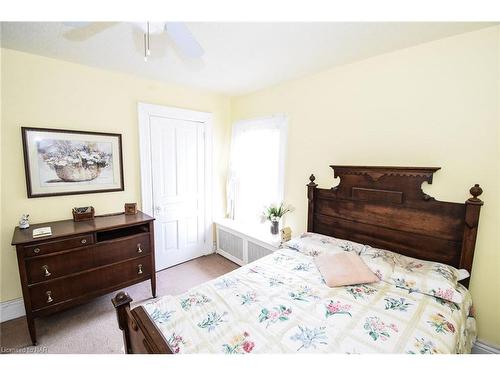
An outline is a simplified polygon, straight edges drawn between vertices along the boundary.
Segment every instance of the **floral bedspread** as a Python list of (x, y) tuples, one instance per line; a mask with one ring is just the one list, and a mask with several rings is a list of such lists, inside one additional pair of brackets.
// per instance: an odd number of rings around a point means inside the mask
[(316, 353), (412, 353), (428, 354), (447, 353), (469, 353), (476, 336), (475, 320), (469, 313), (472, 304), (469, 292), (463, 287), (464, 302), (458, 304), (398, 287), (383, 281), (371, 284), (332, 288), (326, 286), (311, 257), (290, 249), (282, 249), (257, 261), (196, 287), (181, 295), (175, 296), (165, 296), (143, 305), (161, 331), (175, 353)]

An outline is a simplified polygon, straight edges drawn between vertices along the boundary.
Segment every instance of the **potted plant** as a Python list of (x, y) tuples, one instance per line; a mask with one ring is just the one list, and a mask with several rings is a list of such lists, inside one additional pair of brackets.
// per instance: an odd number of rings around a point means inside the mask
[(293, 211), (292, 207), (288, 205), (286, 207), (283, 202), (278, 206), (274, 204), (264, 208), (265, 209), (262, 215), (262, 220), (269, 220), (271, 223), (271, 234), (276, 235), (279, 231), (279, 222), (282, 217), (287, 213)]

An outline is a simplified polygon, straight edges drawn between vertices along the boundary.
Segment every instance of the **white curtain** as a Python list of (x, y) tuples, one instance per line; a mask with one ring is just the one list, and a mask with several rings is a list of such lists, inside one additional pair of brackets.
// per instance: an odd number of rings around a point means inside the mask
[(230, 159), (227, 187), (227, 199), (228, 217), (238, 221), (251, 224), (258, 222), (265, 206), (273, 203), (277, 204), (283, 201), (285, 156), (287, 133), (287, 123), (285, 115), (276, 115), (264, 118), (240, 121), (233, 125)]

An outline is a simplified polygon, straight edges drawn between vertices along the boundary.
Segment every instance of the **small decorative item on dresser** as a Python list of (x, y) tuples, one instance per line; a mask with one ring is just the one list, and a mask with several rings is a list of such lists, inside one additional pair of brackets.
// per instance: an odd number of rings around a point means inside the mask
[(124, 207), (125, 215), (133, 215), (137, 214), (137, 203), (125, 203), (125, 209)]
[(76, 222), (89, 220), (93, 220), (95, 212), (93, 207), (91, 206), (87, 206), (89, 207), (77, 207), (73, 208), (72, 212), (73, 216), (73, 220)]
[(19, 228), (21, 229), (25, 229), (29, 228), (29, 214), (23, 214), (21, 217), (20, 221), (19, 219)]
[(51, 227), (40, 227), (42, 228), (37, 228), (32, 231), (33, 238), (38, 238), (42, 237), (51, 236), (52, 234), (52, 232)]

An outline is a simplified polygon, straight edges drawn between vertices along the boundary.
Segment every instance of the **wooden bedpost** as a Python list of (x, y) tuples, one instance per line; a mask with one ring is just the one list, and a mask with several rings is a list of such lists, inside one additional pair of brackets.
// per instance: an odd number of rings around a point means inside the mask
[(125, 292), (121, 291), (111, 300), (116, 310), (119, 328), (123, 331), (123, 337), (126, 354), (171, 354), (179, 351), (180, 349), (172, 350), (160, 331), (142, 305), (138, 306), (130, 310), (130, 303), (133, 299)]
[(112, 302), (116, 310), (118, 323), (119, 327), (123, 332), (123, 336), (125, 348), (125, 352), (128, 354), (132, 352), (131, 349), (131, 344), (129, 332), (128, 327), (128, 316), (130, 312), (130, 302), (132, 302), (132, 298), (125, 292), (121, 291), (113, 298), (112, 297)]
[(308, 190), (307, 194), (308, 200), (308, 209), (307, 230), (309, 232), (313, 232), (314, 230), (313, 216), (314, 212), (315, 196), (315, 192), (316, 188), (318, 185), (313, 181), (315, 181), (315, 177), (312, 173), (309, 178), (310, 182), (307, 184)]
[[(466, 269), (471, 274), (475, 246), (477, 235), (477, 231), (481, 206), (485, 203), (477, 197), (482, 194), (483, 191), (479, 184), (475, 184), (470, 190), (471, 197), (465, 203), (465, 223), (460, 262), (460, 268)], [(469, 279), (463, 282), (466, 287), (468, 287)]]

